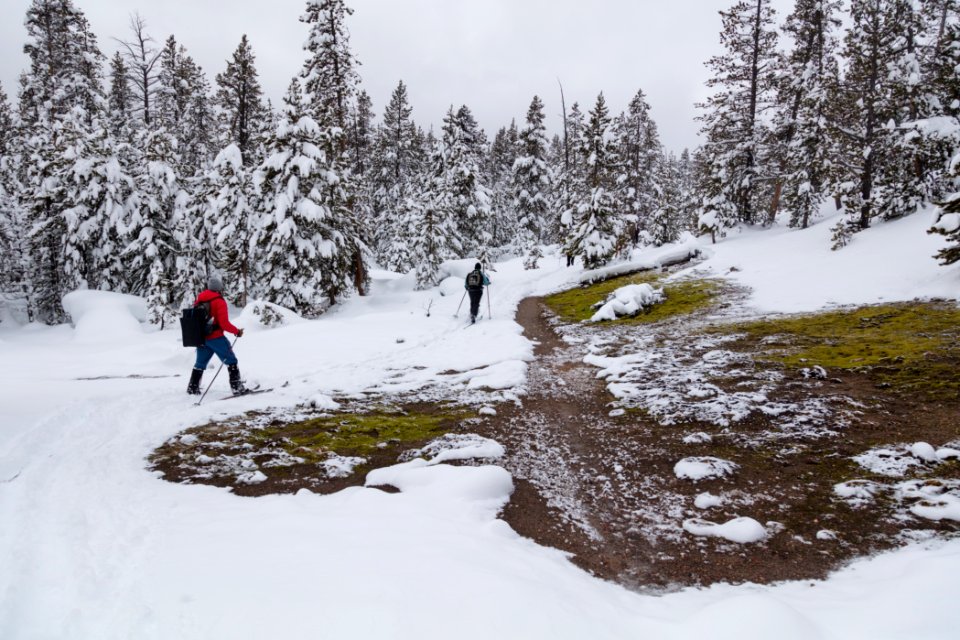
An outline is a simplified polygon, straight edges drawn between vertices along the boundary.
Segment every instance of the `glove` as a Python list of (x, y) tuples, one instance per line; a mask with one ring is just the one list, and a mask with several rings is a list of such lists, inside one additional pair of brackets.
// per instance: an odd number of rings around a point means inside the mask
[(237, 335), (237, 337), (242, 337), (244, 333), (244, 331), (242, 328), (238, 328)]

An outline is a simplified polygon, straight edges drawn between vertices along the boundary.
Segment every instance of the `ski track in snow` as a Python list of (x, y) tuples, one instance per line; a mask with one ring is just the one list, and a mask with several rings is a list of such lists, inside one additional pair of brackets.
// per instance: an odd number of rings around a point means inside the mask
[[(630, 638), (884, 638), (941, 639), (954, 635), (948, 612), (954, 609), (960, 565), (960, 541), (917, 543), (897, 552), (857, 562), (823, 582), (691, 589), (660, 597), (644, 596), (593, 578), (572, 565), (563, 554), (520, 538), (495, 516), (509, 497), (510, 475), (497, 466), (399, 465), (383, 471), (404, 491), (395, 495), (360, 487), (323, 497), (309, 493), (246, 499), (214, 487), (164, 483), (146, 470), (145, 456), (180, 429), (251, 409), (287, 408), (316, 395), (445, 394), (476, 402), (517, 399), (524, 389), (515, 383), (519, 364), (531, 361), (532, 349), (510, 317), (520, 298), (556, 289), (580, 275), (545, 260), (542, 272), (524, 272), (516, 259), (493, 274), (493, 319), (469, 333), (481, 348), (465, 349), (459, 323), (450, 317), (458, 300), (414, 291), (404, 280), (379, 280), (373, 296), (350, 301), (321, 321), (250, 333), (236, 348), (246, 377), (278, 388), (273, 393), (195, 408), (183, 393), (184, 378), (78, 381), (77, 377), (184, 374), (192, 361), (171, 331), (114, 338), (91, 331), (79, 341), (70, 327), (0, 329), (0, 479), (0, 637), (8, 640), (35, 639), (339, 637), (370, 638)], [(748, 234), (707, 249), (715, 255), (697, 268), (717, 269), (765, 254), (767, 245)], [(622, 360), (595, 344), (598, 359), (634, 401), (649, 392)], [(809, 237), (825, 244), (823, 222), (809, 232), (777, 242), (778, 266), (800, 255)], [(896, 488), (904, 497), (925, 495), (930, 517), (955, 512), (954, 502), (906, 484)], [(733, 396), (734, 404), (706, 405), (697, 410), (736, 414), (739, 401), (763, 393), (762, 381)], [(737, 277), (757, 288), (756, 299), (771, 304), (770, 286), (744, 266)], [(690, 361), (664, 353), (651, 364), (677, 377)], [(488, 368), (493, 390), (473, 387), (463, 373)], [(913, 282), (943, 282), (944, 273), (930, 260)], [(708, 391), (711, 362), (700, 353), (699, 383)], [(903, 231), (903, 222), (897, 229), (865, 232), (854, 241), (862, 244), (870, 233), (883, 240)], [(677, 410), (668, 393), (660, 403), (665, 418)], [(429, 320), (422, 312), (430, 297), (437, 303)], [(472, 260), (451, 267), (460, 278)], [(700, 344), (697, 349), (721, 350), (722, 344)]]

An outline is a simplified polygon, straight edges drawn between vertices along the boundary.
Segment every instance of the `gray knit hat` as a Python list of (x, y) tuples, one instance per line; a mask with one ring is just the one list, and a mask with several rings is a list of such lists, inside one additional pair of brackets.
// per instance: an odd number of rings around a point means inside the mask
[(215, 292), (219, 293), (223, 293), (223, 282), (220, 276), (216, 275), (211, 275), (208, 280), (208, 289)]

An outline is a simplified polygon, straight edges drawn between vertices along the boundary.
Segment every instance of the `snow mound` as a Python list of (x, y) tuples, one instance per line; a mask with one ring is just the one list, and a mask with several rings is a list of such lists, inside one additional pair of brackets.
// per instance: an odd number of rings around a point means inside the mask
[(766, 529), (755, 519), (747, 517), (739, 517), (722, 524), (719, 524), (697, 518), (684, 520), (683, 529), (694, 536), (717, 537), (743, 544), (757, 542), (764, 539), (767, 535)]
[(450, 296), (454, 297), (462, 295), (465, 291), (464, 286), (464, 278), (460, 278), (455, 276), (451, 276), (441, 281), (438, 287), (439, 291), (442, 296)]
[(416, 459), (408, 462), (371, 471), (366, 478), (366, 486), (371, 487), (387, 485), (398, 488), (404, 494), (417, 495), (430, 501), (442, 509), (448, 508), (451, 502), (459, 504), (470, 502), (478, 507), (475, 516), (493, 518), (507, 502), (513, 491), (512, 475), (503, 468), (490, 465), (473, 467), (432, 464), (422, 459)]
[(453, 460), (482, 459), (495, 459), (503, 457), (505, 453), (504, 447), (494, 440), (474, 434), (447, 434), (435, 439), (422, 448), (405, 452), (402, 457), (403, 462), (417, 458), (427, 459), (430, 464), (436, 464)]
[(714, 495), (708, 492), (705, 492), (698, 495), (695, 499), (694, 503), (697, 508), (702, 509), (707, 509), (713, 507), (721, 506), (723, 503), (723, 499), (719, 496)]
[(136, 296), (105, 291), (85, 290), (78, 290), (65, 295), (62, 301), (65, 311), (71, 316), (75, 329), (75, 339), (80, 342), (110, 342), (138, 336), (142, 333), (141, 323), (146, 321), (146, 305), (144, 299)]
[(908, 509), (914, 515), (926, 519), (938, 521), (946, 519), (960, 522), (960, 481), (952, 480), (927, 481), (921, 480), (912, 480), (899, 483), (896, 487), (896, 495), (901, 500), (919, 500)]
[(908, 449), (911, 455), (925, 462), (930, 462), (935, 463), (940, 461), (933, 446), (925, 442), (916, 442)]
[(313, 395), (308, 399), (308, 403), (311, 407), (322, 410), (331, 410), (331, 411), (339, 409), (341, 405), (326, 394), (318, 393)]
[(275, 304), (260, 300), (254, 300), (249, 303), (237, 317), (235, 324), (244, 328), (253, 327), (260, 327), (269, 328), (290, 325), (306, 321), (295, 312)]
[(647, 283), (629, 285), (619, 288), (609, 295), (607, 300), (594, 306), (599, 308), (591, 318), (591, 322), (609, 321), (615, 320), (619, 317), (630, 317), (636, 315), (645, 309), (663, 301), (665, 297), (662, 289), (655, 289)]
[(674, 471), (677, 478), (698, 481), (704, 479), (731, 475), (739, 469), (739, 465), (728, 460), (707, 456), (701, 457), (689, 457), (681, 460), (675, 464)]
[(939, 460), (957, 459), (960, 458), (960, 450), (952, 447), (942, 447), (936, 451), (936, 455)]

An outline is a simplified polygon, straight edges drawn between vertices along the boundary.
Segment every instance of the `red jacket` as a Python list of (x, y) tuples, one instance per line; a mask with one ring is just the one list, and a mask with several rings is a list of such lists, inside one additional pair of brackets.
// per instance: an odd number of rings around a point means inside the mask
[(198, 295), (194, 306), (204, 302), (210, 302), (210, 307), (211, 317), (215, 320), (217, 328), (204, 339), (208, 340), (218, 338), (223, 336), (225, 331), (229, 332), (236, 335), (239, 330), (229, 321), (227, 304), (220, 294), (211, 290), (205, 290)]

